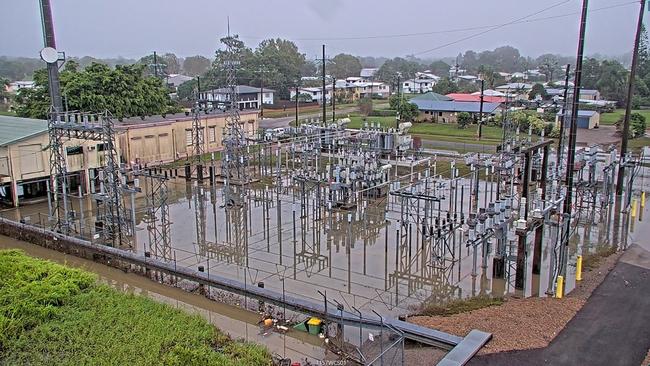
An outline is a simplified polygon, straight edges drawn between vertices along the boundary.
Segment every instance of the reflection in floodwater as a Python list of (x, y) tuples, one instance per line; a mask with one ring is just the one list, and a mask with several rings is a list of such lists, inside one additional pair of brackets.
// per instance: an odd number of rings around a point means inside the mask
[[(304, 180), (283, 179), (277, 186), (260, 184), (251, 188), (244, 204), (226, 208), (222, 186), (192, 182), (170, 176), (166, 181), (143, 178), (141, 191), (133, 196), (136, 229), (134, 250), (172, 261), (178, 265), (207, 271), (255, 286), (259, 285), (316, 302), (323, 301), (318, 290), (347, 307), (396, 316), (412, 312), (423, 303), (441, 303), (458, 298), (483, 294), (502, 295), (515, 292), (525, 296), (545, 296), (553, 291), (553, 268), (557, 268), (562, 254), (558, 249), (561, 228), (556, 216), (549, 217), (523, 248), (523, 277), (518, 285), (516, 267), (519, 252), (517, 238), (505, 232), (495, 232), (480, 246), (467, 246), (471, 229), (467, 224), (474, 209), (497, 221), (500, 207), (506, 207), (504, 198), (497, 195), (517, 189), (516, 181), (507, 172), (480, 180), (470, 176), (449, 179), (433, 173), (419, 170), (417, 179), (403, 179), (390, 188), (393, 194), (370, 195), (357, 198), (351, 207), (332, 207), (330, 193), (323, 185)], [(584, 170), (588, 175), (577, 180), (586, 183), (577, 189), (577, 219), (569, 241), (566, 286), (570, 291), (575, 284), (575, 256), (588, 252), (597, 246), (620, 243), (626, 232), (627, 213), (621, 214), (610, 193), (600, 188), (610, 175)], [(83, 214), (75, 229), (80, 236), (92, 239), (93, 219), (96, 203), (88, 198), (71, 201), (72, 209)], [(47, 207), (44, 203), (3, 211), (3, 216), (18, 219), (28, 217), (33, 224), (47, 224)], [(151, 210), (152, 202), (164, 199), (166, 209), (162, 211)], [(642, 188), (637, 180), (632, 184), (637, 191)]]

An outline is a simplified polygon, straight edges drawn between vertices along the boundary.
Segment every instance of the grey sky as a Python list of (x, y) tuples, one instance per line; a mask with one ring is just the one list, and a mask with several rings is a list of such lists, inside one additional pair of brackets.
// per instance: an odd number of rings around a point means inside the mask
[[(328, 44), (328, 55), (344, 52), (360, 55), (386, 56), (390, 57), (416, 54), (420, 57), (434, 57), (453, 56), (468, 49), (483, 50), (503, 45), (515, 46), (525, 55), (536, 56), (543, 53), (575, 54), (581, 0), (413, 0), (391, 1), (351, 0), (251, 0), (245, 1), (187, 0), (52, 0), (58, 48), (73, 56), (118, 57), (136, 58), (152, 51), (173, 52), (180, 56), (199, 54), (211, 56), (226, 31), (226, 15), (230, 16), (232, 32), (240, 34), (249, 46), (254, 47), (262, 38), (279, 37), (294, 40), (310, 60), (318, 56), (321, 43)], [(590, 12), (586, 52), (616, 55), (631, 51), (639, 1), (627, 0), (590, 0), (590, 10), (625, 4), (618, 7)], [(42, 46), (42, 40), (38, 0), (0, 0), (0, 55), (36, 57)], [(353, 40), (331, 39), (341, 38), (444, 31), (502, 24), (530, 15), (555, 4), (562, 5), (528, 18), (522, 23), (511, 25), (423, 54), (419, 53), (487, 30), (479, 29), (405, 37)]]

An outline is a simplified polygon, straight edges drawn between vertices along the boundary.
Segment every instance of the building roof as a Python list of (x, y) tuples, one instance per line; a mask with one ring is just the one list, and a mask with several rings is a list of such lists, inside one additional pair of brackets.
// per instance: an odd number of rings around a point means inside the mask
[[(446, 95), (455, 101), (462, 102), (480, 102), (480, 91), (479, 94), (452, 93)], [(490, 96), (484, 94), (483, 98), (484, 104), (485, 102), (494, 103), (503, 103), (506, 101), (504, 97)]]
[[(589, 110), (579, 110), (578, 113), (578, 117), (585, 117), (590, 118), (599, 112), (595, 111)], [(556, 114), (559, 116), (563, 115), (563, 112), (561, 111)]]
[(533, 85), (532, 84), (524, 83), (511, 83), (503, 85), (502, 85), (495, 88), (495, 89), (500, 90), (510, 90), (514, 91), (520, 89), (526, 90), (527, 89), (532, 89)]
[(598, 90), (590, 89), (581, 89), (580, 92), (580, 94), (585, 95), (596, 95), (600, 92)]
[[(261, 92), (261, 89), (259, 88), (246, 85), (238, 85), (236, 88), (236, 92), (240, 94), (259, 93)], [(219, 89), (208, 90), (204, 92), (202, 90), (202, 93), (212, 93), (212, 92), (220, 94), (226, 94), (230, 92), (229, 88), (217, 88)], [(275, 90), (267, 88), (264, 88), (264, 92), (275, 92)]]
[[(476, 102), (439, 101), (411, 100), (411, 102), (417, 106), (419, 110), (447, 112), (461, 112), (476, 113), (480, 112), (480, 103)], [(500, 105), (500, 103), (483, 103), (483, 113), (493, 113)]]
[(432, 92), (427, 92), (429, 93), (422, 94), (415, 97), (411, 99), (411, 102), (418, 101), (452, 101), (453, 99), (447, 96)]
[(169, 74), (167, 78), (167, 83), (173, 85), (175, 88), (185, 82), (189, 81), (193, 79), (192, 77), (180, 74)]
[(48, 121), (46, 120), (35, 119), (7, 116), (0, 116), (0, 146), (5, 146), (42, 133), (46, 133), (48, 129)]
[(360, 77), (365, 78), (374, 76), (374, 75), (378, 70), (378, 68), (363, 68), (360, 72)]

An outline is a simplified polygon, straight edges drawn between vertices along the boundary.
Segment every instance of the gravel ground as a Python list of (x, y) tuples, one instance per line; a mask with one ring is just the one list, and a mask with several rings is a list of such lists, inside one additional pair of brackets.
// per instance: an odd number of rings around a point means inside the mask
[(546, 347), (549, 343), (564, 327), (584, 304), (594, 290), (603, 280), (609, 271), (613, 268), (621, 254), (617, 253), (608, 257), (595, 269), (583, 274), (583, 281), (568, 295), (564, 299), (546, 298), (528, 298), (524, 299), (508, 298), (501, 306), (493, 306), (461, 314), (446, 317), (438, 316), (433, 317), (421, 316), (409, 318), (411, 322), (457, 335), (464, 336), (473, 329), (477, 329), (492, 333), (494, 338), (485, 346), (481, 349), (480, 354)]

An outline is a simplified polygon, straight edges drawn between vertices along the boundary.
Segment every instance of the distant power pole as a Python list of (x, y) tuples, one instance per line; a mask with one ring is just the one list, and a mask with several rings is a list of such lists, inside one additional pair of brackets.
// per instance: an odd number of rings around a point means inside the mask
[(322, 48), (322, 123), (325, 123), (326, 119), (326, 63), (325, 50), (325, 46), (323, 43)]
[(617, 195), (621, 195), (623, 192), (623, 184), (625, 176), (624, 160), (627, 153), (628, 145), (629, 128), (631, 111), (631, 105), (634, 89), (634, 82), (638, 59), (638, 53), (643, 24), (643, 16), (645, 9), (645, 0), (640, 0), (640, 5), (637, 28), (633, 55), (631, 69), (629, 78), (626, 105), (626, 111), (624, 119), (620, 157), (620, 164), (618, 172), (618, 176), (616, 190)]
[(483, 115), (484, 95), (484, 80), (482, 79), (479, 81), (481, 82), (480, 99), (479, 119), (478, 126), (478, 140), (481, 140), (482, 136), (482, 129)]
[(157, 55), (155, 50), (153, 53), (154, 68), (154, 72), (155, 78), (158, 78), (158, 70)]

